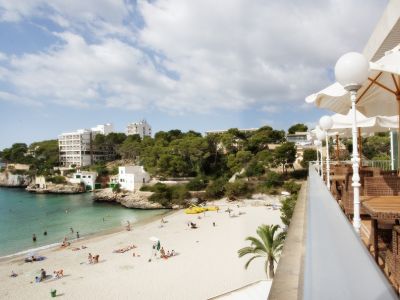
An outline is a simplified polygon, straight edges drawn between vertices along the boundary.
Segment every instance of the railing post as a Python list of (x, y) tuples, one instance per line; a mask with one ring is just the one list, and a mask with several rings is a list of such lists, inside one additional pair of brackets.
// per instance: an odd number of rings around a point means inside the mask
[(329, 144), (328, 131), (326, 131), (326, 173), (327, 187), (329, 191), (330, 189), (330, 161), (329, 148)]

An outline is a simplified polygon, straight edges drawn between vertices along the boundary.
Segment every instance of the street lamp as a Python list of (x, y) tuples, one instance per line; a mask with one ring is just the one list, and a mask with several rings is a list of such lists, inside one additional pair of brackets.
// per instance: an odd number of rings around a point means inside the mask
[(359, 191), (360, 187), (359, 166), (359, 156), (357, 146), (357, 131), (356, 108), (356, 102), (357, 92), (365, 81), (368, 80), (369, 64), (365, 57), (362, 54), (354, 52), (350, 52), (340, 57), (335, 66), (335, 75), (336, 79), (350, 94), (353, 115), (352, 126), (352, 144), (353, 142), (352, 165), (353, 169), (352, 184), (354, 191), (354, 214), (353, 225), (358, 235), (360, 232), (361, 221), (360, 216), (360, 198)]
[(321, 171), (321, 176), (323, 179), (323, 162), (322, 145), (322, 141), (326, 138), (326, 134), (324, 130), (323, 132), (318, 126), (316, 129), (316, 136), (319, 141), (319, 143), (321, 146), (321, 157), (320, 161)]
[(319, 151), (319, 146), (320, 142), (317, 140), (315, 140), (314, 143), (315, 147), (316, 146), (317, 162), (317, 169), (319, 176), (320, 174), (320, 168), (321, 170), (320, 166)]
[(333, 121), (331, 117), (329, 116), (322, 116), (319, 122), (320, 127), (325, 131), (326, 147), (326, 177), (328, 190), (330, 190), (330, 162), (329, 149), (329, 145), (328, 130), (330, 130), (331, 129), (333, 125)]

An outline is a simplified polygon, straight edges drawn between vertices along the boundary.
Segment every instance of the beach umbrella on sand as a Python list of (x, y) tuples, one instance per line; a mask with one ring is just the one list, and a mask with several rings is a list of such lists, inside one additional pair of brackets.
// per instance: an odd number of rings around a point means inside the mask
[(150, 241), (157, 242), (159, 241), (159, 238), (153, 236), (149, 238)]

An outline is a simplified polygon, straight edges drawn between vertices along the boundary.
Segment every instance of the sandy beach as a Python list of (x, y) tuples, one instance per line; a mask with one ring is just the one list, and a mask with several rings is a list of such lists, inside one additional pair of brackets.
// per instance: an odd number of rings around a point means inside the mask
[[(238, 259), (237, 250), (247, 244), (244, 240), (247, 236), (256, 234), (256, 228), (261, 224), (281, 224), (280, 211), (265, 206), (265, 200), (247, 200), (233, 203), (222, 200), (214, 203), (220, 206), (220, 211), (197, 215), (186, 215), (183, 210), (175, 212), (164, 217), (166, 223), (162, 224), (160, 219), (143, 224), (133, 225), (133, 230), (113, 233), (75, 242), (69, 247), (61, 249), (59, 247), (42, 251), (37, 254), (47, 257), (41, 262), (25, 263), (22, 257), (17, 257), (0, 262), (0, 299), (41, 299), (50, 298), (50, 291), (56, 288), (58, 297), (71, 299), (207, 299), (257, 281), (266, 279), (263, 260), (254, 261), (246, 271), (243, 267), (248, 258)], [(175, 251), (178, 255), (165, 259), (154, 257), (150, 237), (157, 237), (166, 251)], [(55, 270), (64, 269), (64, 277), (57, 279), (51, 279), (38, 283), (33, 279), (39, 275), (41, 267), (51, 274)], [(98, 264), (88, 264), (88, 253), (101, 255)], [(133, 244), (137, 247), (124, 253), (112, 253), (116, 249), (125, 247)], [(186, 224), (191, 221), (197, 224), (198, 229), (192, 229)], [(225, 210), (229, 207), (233, 210), (232, 214), (240, 215), (232, 218)], [(73, 247), (81, 247), (83, 244), (88, 248), (72, 252)], [(17, 273), (18, 277), (9, 277), (12, 270)]]

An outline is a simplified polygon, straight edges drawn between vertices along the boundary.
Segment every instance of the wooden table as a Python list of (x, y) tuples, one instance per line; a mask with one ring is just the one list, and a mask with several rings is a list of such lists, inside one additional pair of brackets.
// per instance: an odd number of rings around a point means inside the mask
[(375, 252), (375, 259), (377, 263), (378, 261), (379, 254), (378, 247), (378, 239), (377, 235), (378, 227), (378, 221), (395, 221), (397, 224), (400, 217), (400, 196), (364, 196), (361, 204), (365, 209), (367, 213), (371, 216), (372, 222), (372, 227), (374, 234), (374, 239), (373, 244)]

